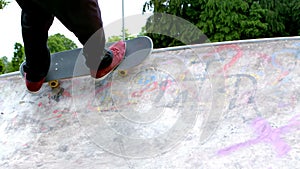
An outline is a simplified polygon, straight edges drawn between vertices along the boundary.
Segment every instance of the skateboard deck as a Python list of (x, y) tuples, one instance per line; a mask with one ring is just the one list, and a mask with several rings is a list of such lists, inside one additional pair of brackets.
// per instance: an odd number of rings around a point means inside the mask
[[(51, 63), (45, 82), (47, 82), (81, 76), (90, 75), (89, 68), (85, 64), (85, 58), (82, 53), (82, 47), (77, 49), (71, 50), (55, 53), (51, 55)], [(149, 37), (145, 36), (141, 36), (130, 40), (126, 40), (126, 48), (125, 57), (122, 63), (114, 70), (125, 70), (138, 65), (144, 61), (151, 53), (153, 49), (153, 42)], [(26, 63), (24, 61), (20, 66), (20, 74), (24, 77), (23, 65)], [(106, 43), (105, 47), (107, 48), (114, 43), (112, 42), (110, 43)]]

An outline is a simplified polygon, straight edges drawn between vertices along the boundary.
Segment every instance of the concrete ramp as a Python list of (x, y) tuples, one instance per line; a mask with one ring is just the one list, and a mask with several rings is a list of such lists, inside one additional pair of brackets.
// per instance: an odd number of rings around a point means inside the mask
[(253, 168), (268, 169), (283, 169), (300, 168), (300, 75), (300, 37), (239, 41), (187, 46), (155, 50), (151, 56), (142, 64), (129, 70), (127, 76), (122, 76), (116, 72), (104, 81), (96, 81), (88, 77), (82, 77), (60, 81), (60, 87), (52, 90), (46, 83), (38, 94), (29, 94), (25, 89), (23, 79), (16, 73), (0, 76), (0, 168), (6, 169), (41, 168), (91, 169), (108, 168), (133, 169), (176, 168), (229, 169)]

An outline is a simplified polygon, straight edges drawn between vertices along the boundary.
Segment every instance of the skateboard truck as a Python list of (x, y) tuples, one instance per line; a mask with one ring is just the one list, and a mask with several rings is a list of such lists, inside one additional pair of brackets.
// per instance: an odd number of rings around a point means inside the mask
[(59, 87), (59, 85), (60, 85), (58, 80), (52, 80), (48, 82), (48, 85), (53, 89)]
[(118, 74), (123, 77), (127, 75), (128, 73), (128, 71), (126, 70), (118, 70)]

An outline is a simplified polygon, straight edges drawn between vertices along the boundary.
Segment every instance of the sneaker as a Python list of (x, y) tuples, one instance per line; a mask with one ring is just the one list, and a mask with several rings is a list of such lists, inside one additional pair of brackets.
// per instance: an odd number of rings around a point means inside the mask
[(39, 91), (43, 84), (45, 80), (45, 77), (40, 80), (36, 82), (31, 81), (27, 79), (27, 75), (25, 72), (25, 76), (26, 86), (29, 92), (30, 92), (34, 93)]
[(110, 65), (104, 68), (102, 68), (100, 67), (97, 71), (93, 70), (90, 70), (91, 74), (91, 76), (97, 79), (103, 79), (108, 75), (114, 70), (116, 69), (119, 64), (123, 61), (125, 54), (126, 46), (125, 42), (121, 41), (117, 42), (108, 48), (113, 53), (113, 57), (112, 61)]

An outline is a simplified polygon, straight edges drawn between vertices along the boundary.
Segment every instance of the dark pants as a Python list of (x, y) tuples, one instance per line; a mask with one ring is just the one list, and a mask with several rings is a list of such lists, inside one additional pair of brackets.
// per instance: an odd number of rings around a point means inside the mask
[(26, 59), (26, 64), (24, 67), (24, 71), (34, 80), (46, 76), (51, 62), (50, 55), (47, 45), (48, 31), (53, 22), (55, 16), (57, 18), (71, 31), (72, 31), (79, 40), (84, 46), (84, 51), (87, 65), (90, 69), (97, 70), (103, 57), (102, 56), (105, 40), (101, 15), (97, 0), (16, 0), (22, 9), (21, 23)]

